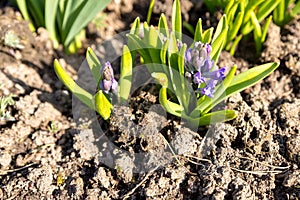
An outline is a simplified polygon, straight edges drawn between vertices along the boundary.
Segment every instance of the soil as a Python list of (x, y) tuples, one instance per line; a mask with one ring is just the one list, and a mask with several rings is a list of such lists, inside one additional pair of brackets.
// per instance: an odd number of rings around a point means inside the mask
[[(137, 90), (132, 96), (129, 106), (121, 105), (115, 106), (110, 124), (99, 119), (103, 132), (99, 135), (92, 132), (88, 121), (78, 123), (79, 118), (73, 112), (72, 95), (56, 77), (52, 64), (54, 58), (61, 58), (60, 61), (75, 80), (79, 75), (77, 71), (84, 60), (84, 51), (75, 55), (67, 55), (59, 50), (53, 50), (47, 31), (41, 28), (34, 34), (29, 30), (27, 22), (20, 20), (19, 12), (3, 3), (0, 12), (0, 38), (10, 31), (19, 37), (23, 49), (13, 48), (0, 43), (0, 96), (14, 95), (15, 105), (7, 107), (14, 119), (10, 121), (0, 121), (0, 199), (194, 199), (300, 199), (300, 193), (300, 44), (300, 18), (295, 19), (285, 26), (281, 28), (271, 23), (262, 54), (258, 56), (252, 51), (251, 40), (241, 42), (235, 56), (230, 56), (228, 52), (222, 52), (219, 61), (220, 66), (232, 66), (234, 62), (238, 67), (238, 72), (266, 62), (280, 61), (280, 67), (268, 77), (254, 86), (229, 98), (226, 102), (226, 107), (238, 111), (238, 117), (232, 121), (192, 130), (180, 125), (180, 119), (169, 116), (158, 105), (157, 88), (150, 84)], [(138, 15), (144, 22), (149, 1), (113, 1), (105, 10), (106, 17), (101, 28), (97, 28), (91, 23), (87, 28), (88, 40), (84, 46), (99, 47), (101, 43), (128, 29), (133, 21)], [(193, 24), (196, 18), (202, 17), (206, 26), (214, 24), (217, 16), (211, 16), (202, 5), (186, 0), (183, 7), (183, 18)], [(154, 8), (152, 22), (156, 25), (159, 14), (163, 12), (170, 18), (171, 0), (158, 0)], [(102, 140), (101, 136), (106, 136), (111, 143)]]

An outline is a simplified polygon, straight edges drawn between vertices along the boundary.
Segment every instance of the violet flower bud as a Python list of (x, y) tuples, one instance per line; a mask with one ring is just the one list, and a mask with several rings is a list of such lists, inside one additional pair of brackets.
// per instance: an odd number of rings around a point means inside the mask
[(114, 79), (114, 75), (112, 66), (111, 66), (110, 62), (106, 62), (104, 66), (102, 67), (100, 71), (101, 71), (101, 76), (100, 85), (99, 85), (101, 90), (108, 94), (108, 93), (112, 91), (114, 94), (117, 90), (118, 84), (116, 80)]

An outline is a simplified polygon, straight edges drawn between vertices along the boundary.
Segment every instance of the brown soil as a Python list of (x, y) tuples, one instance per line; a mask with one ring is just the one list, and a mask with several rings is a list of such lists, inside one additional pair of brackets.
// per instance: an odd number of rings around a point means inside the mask
[[(109, 145), (100, 149), (94, 144), (99, 140), (83, 124), (79, 127), (72, 115), (72, 95), (57, 78), (53, 70), (52, 62), (55, 57), (60, 58), (66, 69), (75, 78), (80, 65), (84, 60), (84, 54), (66, 55), (60, 51), (54, 51), (45, 29), (39, 29), (37, 34), (31, 33), (26, 22), (19, 20), (20, 14), (9, 7), (2, 7), (0, 11), (0, 39), (10, 30), (20, 38), (24, 49), (16, 49), (0, 44), (0, 89), (0, 96), (14, 95), (15, 105), (8, 108), (15, 120), (0, 122), (0, 199), (39, 199), (43, 198), (56, 199), (300, 199), (300, 193), (300, 61), (300, 19), (295, 19), (283, 28), (271, 25), (263, 52), (259, 57), (242, 41), (236, 56), (232, 57), (226, 52), (222, 52), (219, 65), (231, 66), (234, 62), (238, 67), (238, 71), (243, 71), (258, 64), (273, 61), (280, 61), (280, 67), (262, 82), (238, 94), (227, 99), (227, 107), (238, 111), (238, 117), (230, 122), (202, 128), (197, 131), (192, 131), (180, 125), (177, 119), (166, 115), (160, 108), (151, 106), (158, 103), (155, 87), (146, 87), (132, 95), (130, 108), (122, 105), (115, 107), (110, 124), (100, 121), (107, 137), (116, 145), (127, 152), (126, 154), (112, 152)], [(107, 15), (104, 26), (98, 30), (92, 23), (88, 28), (89, 42), (84, 45), (95, 47), (102, 42), (129, 28), (135, 17), (139, 16), (144, 22), (149, 1), (123, 1), (119, 4), (111, 3), (105, 11)], [(184, 19), (192, 22), (201, 16), (206, 19), (206, 24), (213, 24), (204, 9), (186, 0), (183, 7)], [(162, 11), (170, 17), (171, 0), (159, 0), (154, 8), (153, 25)], [(201, 143), (206, 133), (216, 136), (213, 146), (207, 147), (205, 157), (200, 159)], [(134, 162), (136, 152), (148, 153), (142, 161), (147, 163), (148, 169), (143, 173), (136, 173), (139, 163)], [(173, 154), (164, 140), (168, 140), (176, 153), (182, 155), (169, 162)], [(99, 158), (98, 154), (107, 155), (105, 162)], [(111, 160), (111, 166), (106, 165)]]

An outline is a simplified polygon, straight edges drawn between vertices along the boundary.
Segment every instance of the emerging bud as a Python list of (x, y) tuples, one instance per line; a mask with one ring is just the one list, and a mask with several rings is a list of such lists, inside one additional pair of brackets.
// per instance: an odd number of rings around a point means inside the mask
[(114, 79), (114, 75), (112, 66), (111, 66), (110, 62), (106, 62), (104, 66), (101, 69), (101, 76), (100, 85), (99, 85), (101, 90), (108, 94), (108, 93), (112, 91), (113, 93), (117, 92), (118, 82)]

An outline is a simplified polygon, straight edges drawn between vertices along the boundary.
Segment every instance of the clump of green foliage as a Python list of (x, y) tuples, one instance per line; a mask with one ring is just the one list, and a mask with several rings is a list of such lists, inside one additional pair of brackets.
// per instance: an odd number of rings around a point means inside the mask
[(298, 15), (299, 15), (300, 11), (300, 1), (294, 0), (281, 0), (273, 12), (273, 20), (275, 24), (279, 26), (283, 26), (288, 23)]
[[(260, 53), (262, 49), (262, 46), (266, 38), (268, 27), (272, 19), (272, 15), (270, 15), (281, 1), (282, 0), (220, 0), (216, 1), (210, 0), (205, 0), (204, 3), (208, 7), (210, 11), (215, 11), (216, 7), (222, 8), (228, 19), (228, 23), (229, 27), (227, 39), (225, 47), (226, 50), (230, 51), (231, 55), (234, 55), (236, 47), (240, 41), (243, 37), (248, 35), (253, 32), (256, 48), (257, 53)], [(262, 28), (261, 24), (264, 20), (264, 25)]]
[(109, 0), (41, 0), (16, 0), (16, 3), (22, 14), (25, 20), (29, 20), (31, 22), (30, 26), (33, 31), (39, 27), (45, 27), (49, 31), (50, 37), (54, 43), (54, 47), (57, 48), (59, 43), (64, 46), (66, 52), (71, 53), (75, 53), (82, 45), (82, 41), (85, 37), (85, 33), (84, 28), (91, 20), (95, 18), (100, 11), (111, 1)]

